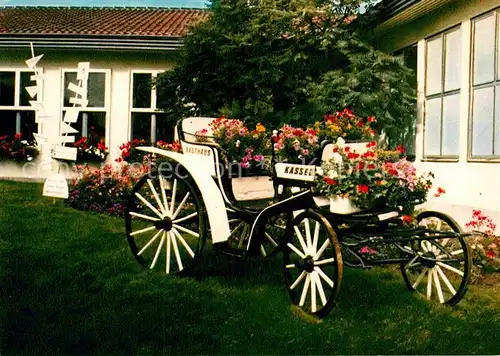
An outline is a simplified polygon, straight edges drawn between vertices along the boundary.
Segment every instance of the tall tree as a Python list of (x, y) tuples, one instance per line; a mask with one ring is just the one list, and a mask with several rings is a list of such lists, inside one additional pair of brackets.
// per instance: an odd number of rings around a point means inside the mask
[(303, 125), (322, 119), (323, 114), (349, 107), (361, 115), (376, 115), (381, 128), (383, 127), (390, 143), (396, 144), (402, 141), (414, 125), (415, 90), (408, 83), (412, 73), (405, 66), (402, 59), (378, 51), (365, 42), (351, 22), (355, 17), (361, 0), (217, 0), (212, 3), (210, 19), (197, 25), (185, 39), (180, 62), (174, 70), (163, 73), (156, 83), (161, 100), (160, 107), (182, 115), (186, 113), (186, 109), (193, 110), (187, 103), (195, 103), (196, 114), (215, 115), (222, 113), (246, 120), (250, 125), (259, 122), (271, 123), (274, 127), (284, 123)]

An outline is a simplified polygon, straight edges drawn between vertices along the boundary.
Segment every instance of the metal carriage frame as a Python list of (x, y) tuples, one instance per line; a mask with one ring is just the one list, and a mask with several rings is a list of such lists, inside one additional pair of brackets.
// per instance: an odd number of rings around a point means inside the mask
[[(195, 265), (207, 239), (211, 238), (214, 249), (234, 256), (273, 255), (282, 250), (285, 282), (293, 302), (306, 311), (319, 317), (326, 316), (335, 304), (342, 283), (343, 266), (367, 268), (384, 264), (399, 264), (407, 288), (420, 292), (429, 299), (452, 305), (456, 304), (465, 294), (472, 264), (470, 251), (459, 225), (447, 215), (437, 212), (424, 212), (417, 217), (418, 223), (427, 224), (427, 220), (438, 220), (438, 225), (409, 227), (403, 225), (398, 211), (384, 211), (364, 212), (345, 215), (332, 212), (320, 204), (312, 190), (310, 177), (306, 182), (300, 178), (280, 177), (275, 169), (273, 176), (276, 200), (262, 210), (243, 207), (237, 202), (231, 184), (231, 176), (223, 164), (220, 148), (216, 143), (189, 140), (188, 135), (195, 135), (184, 127), (185, 120), (210, 119), (206, 118), (190, 118), (179, 121), (176, 127), (176, 137), (181, 143), (184, 154), (143, 146), (143, 151), (166, 157), (168, 170), (161, 167), (145, 176), (137, 183), (129, 200), (126, 221), (127, 238), (133, 254), (142, 265), (152, 269), (165, 266), (164, 273), (183, 274)], [(369, 246), (393, 246), (399, 256), (374, 258), (361, 252), (360, 247), (373, 250)], [(320, 149), (317, 158), (322, 158)], [(276, 162), (273, 154), (273, 169)]]

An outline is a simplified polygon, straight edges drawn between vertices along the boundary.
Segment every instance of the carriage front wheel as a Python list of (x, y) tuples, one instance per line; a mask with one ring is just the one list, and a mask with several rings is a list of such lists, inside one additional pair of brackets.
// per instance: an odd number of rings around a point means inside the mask
[(287, 231), (288, 240), (283, 252), (285, 282), (293, 303), (297, 305), (306, 312), (321, 317), (326, 316), (335, 304), (341, 285), (343, 268), (341, 250), (334, 229), (325, 217), (314, 211), (306, 211), (296, 216), (288, 226)]
[(149, 173), (139, 180), (135, 186), (129, 199), (126, 214), (126, 227), (127, 239), (133, 255), (141, 265), (150, 269), (160, 271), (167, 274), (178, 274), (187, 270), (195, 264), (204, 246), (206, 239), (206, 223), (204, 206), (198, 190), (191, 176), (179, 165), (174, 171), (162, 173), (157, 171)]
[[(401, 264), (402, 275), (407, 286), (411, 291), (416, 291), (423, 295), (427, 300), (433, 300), (452, 306), (459, 302), (463, 297), (466, 291), (466, 287), (470, 277), (472, 266), (472, 259), (469, 246), (462, 236), (446, 237), (439, 239), (414, 241), (404, 246), (414, 252), (407, 262)], [(447, 233), (462, 233), (461, 228), (452, 218), (442, 213), (430, 211), (426, 211), (417, 216), (418, 225), (431, 230)], [(425, 235), (432, 235), (431, 231)]]

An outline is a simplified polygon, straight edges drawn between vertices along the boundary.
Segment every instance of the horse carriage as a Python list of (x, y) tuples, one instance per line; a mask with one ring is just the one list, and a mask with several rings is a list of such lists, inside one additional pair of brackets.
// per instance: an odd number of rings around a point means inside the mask
[[(325, 142), (318, 154), (318, 165), (308, 166), (277, 162), (273, 153), (272, 164), (273, 172), (268, 180), (274, 196), (264, 206), (254, 207), (237, 199), (233, 187), (238, 178), (230, 170), (219, 145), (210, 139), (210, 118), (187, 118), (179, 121), (176, 127), (176, 138), (182, 146), (182, 154), (153, 147), (140, 147), (142, 151), (150, 153), (162, 158), (154, 171), (147, 174), (136, 184), (130, 197), (126, 217), (127, 238), (133, 255), (145, 267), (159, 270), (167, 274), (183, 274), (196, 263), (207, 241), (211, 242), (213, 249), (229, 255), (242, 256), (271, 256), (281, 251), (283, 255), (284, 280), (292, 301), (306, 312), (321, 317), (326, 316), (335, 304), (340, 290), (344, 266), (366, 268), (383, 264), (399, 265), (406, 286), (412, 291), (418, 291), (428, 299), (454, 306), (464, 295), (472, 267), (471, 253), (459, 225), (451, 218), (443, 213), (427, 211), (418, 214), (416, 226), (404, 226), (399, 209), (381, 209), (366, 211), (337, 210), (329, 199), (311, 190), (320, 161), (330, 159), (331, 143)], [(390, 252), (381, 254), (362, 253), (368, 244)], [(203, 129), (208, 131), (207, 139), (200, 143), (196, 138), (196, 133)]]

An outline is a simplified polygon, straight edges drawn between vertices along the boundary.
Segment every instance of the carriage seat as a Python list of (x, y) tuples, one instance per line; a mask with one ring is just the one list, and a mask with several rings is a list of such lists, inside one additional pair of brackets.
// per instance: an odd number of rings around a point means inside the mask
[(178, 121), (175, 132), (175, 140), (181, 140), (187, 142), (191, 142), (196, 143), (196, 133), (203, 130), (207, 130), (207, 135), (208, 142), (214, 143), (213, 132), (209, 124), (216, 118), (202, 117), (188, 117)]

